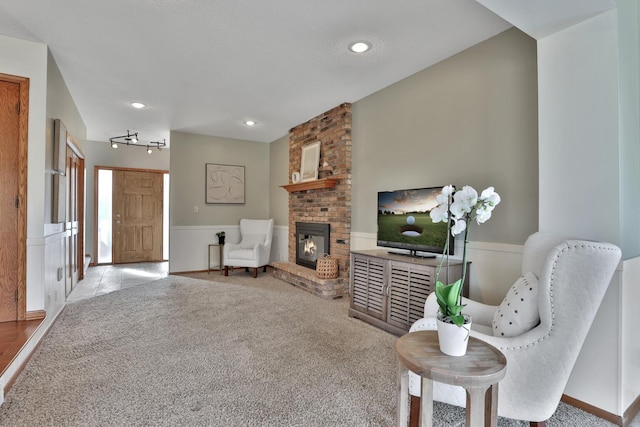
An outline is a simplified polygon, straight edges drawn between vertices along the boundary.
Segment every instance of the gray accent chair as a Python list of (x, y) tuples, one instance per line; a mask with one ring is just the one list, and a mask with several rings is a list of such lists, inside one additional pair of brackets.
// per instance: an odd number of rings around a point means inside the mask
[[(525, 243), (522, 260), (522, 274), (533, 273), (537, 279), (537, 303), (539, 323), (531, 329), (514, 337), (494, 336), (496, 306), (491, 306), (465, 299), (463, 312), (472, 316), (472, 328), (471, 335), (488, 343), (499, 349), (507, 357), (507, 374), (499, 384), (498, 416), (527, 421), (533, 426), (544, 426), (556, 410), (584, 341), (621, 258), (621, 251), (617, 246), (607, 243), (578, 240), (555, 234), (539, 232), (530, 236)], [(464, 407), (466, 403), (466, 396), (463, 388), (434, 382), (434, 400)], [(425, 318), (416, 321), (410, 331), (434, 329), (438, 305), (432, 292), (425, 304)], [(410, 395), (420, 396), (420, 378), (414, 374), (410, 376)], [(411, 409), (412, 414), (416, 414), (414, 406), (419, 406), (414, 403)]]

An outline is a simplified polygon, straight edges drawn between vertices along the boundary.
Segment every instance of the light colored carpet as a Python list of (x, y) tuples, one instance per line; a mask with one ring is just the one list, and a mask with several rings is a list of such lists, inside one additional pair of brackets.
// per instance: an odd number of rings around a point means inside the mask
[[(230, 277), (202, 274), (203, 280), (174, 276), (68, 305), (8, 394), (0, 412), (0, 426), (390, 426), (394, 424), (396, 396), (395, 336), (347, 316), (348, 299), (326, 301), (262, 273), (257, 280), (242, 272), (234, 272)], [(562, 404), (549, 426), (592, 426), (609, 424)], [(436, 426), (464, 426), (464, 411), (438, 403), (435, 408)], [(523, 426), (528, 424), (501, 419), (500, 426)]]

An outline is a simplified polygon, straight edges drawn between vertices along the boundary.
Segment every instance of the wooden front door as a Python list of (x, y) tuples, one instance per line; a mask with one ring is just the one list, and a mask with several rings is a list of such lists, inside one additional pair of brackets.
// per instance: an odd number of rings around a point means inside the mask
[(24, 320), (26, 315), (26, 178), (29, 78), (0, 74), (0, 322)]
[(17, 106), (19, 105), (19, 84), (0, 80), (0, 214), (0, 321), (9, 321), (17, 319), (18, 261), (18, 205), (17, 201), (18, 187), (18, 156), (19, 114)]
[(163, 250), (162, 245), (163, 179), (163, 173), (126, 170), (115, 170), (113, 177), (113, 262), (118, 263), (162, 261)]

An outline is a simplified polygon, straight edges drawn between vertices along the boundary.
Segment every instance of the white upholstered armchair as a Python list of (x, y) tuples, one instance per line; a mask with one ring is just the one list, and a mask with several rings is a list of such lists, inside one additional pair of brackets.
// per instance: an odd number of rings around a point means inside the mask
[[(529, 237), (525, 243), (522, 261), (522, 276), (512, 287), (500, 306), (489, 306), (465, 299), (464, 313), (472, 316), (472, 335), (498, 348), (507, 357), (507, 374), (499, 385), (498, 416), (527, 421), (534, 425), (543, 425), (554, 414), (587, 334), (621, 257), (621, 250), (613, 244), (569, 239), (565, 236), (538, 232)], [(434, 400), (465, 407), (466, 398), (463, 388), (434, 382)], [(439, 309), (432, 293), (425, 303), (425, 318), (417, 321), (409, 332), (435, 328), (434, 317)], [(420, 396), (420, 380), (418, 376), (410, 375), (410, 395)]]
[(266, 271), (266, 266), (269, 265), (274, 223), (273, 219), (264, 220), (248, 219), (241, 219), (240, 224), (240, 232), (241, 238), (239, 243), (228, 243), (224, 245), (223, 253), (224, 275), (228, 277), (228, 271), (229, 267), (238, 267), (253, 268), (253, 276), (257, 278), (257, 269), (262, 266), (264, 271)]

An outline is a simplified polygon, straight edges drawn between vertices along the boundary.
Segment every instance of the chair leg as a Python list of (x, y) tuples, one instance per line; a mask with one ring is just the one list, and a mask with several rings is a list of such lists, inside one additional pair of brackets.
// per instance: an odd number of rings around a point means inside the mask
[(530, 427), (546, 427), (546, 421), (536, 422), (532, 422), (534, 421), (530, 422)]
[(224, 276), (228, 276), (228, 266), (225, 266), (224, 269)]
[(254, 278), (258, 278), (257, 277), (258, 268), (254, 268), (253, 275)]
[(267, 268), (266, 264), (264, 267), (263, 265), (263, 272), (265, 272), (266, 274)]
[(421, 401), (420, 397), (410, 395), (410, 404), (409, 423), (409, 427), (418, 427), (419, 425), (420, 405)]

